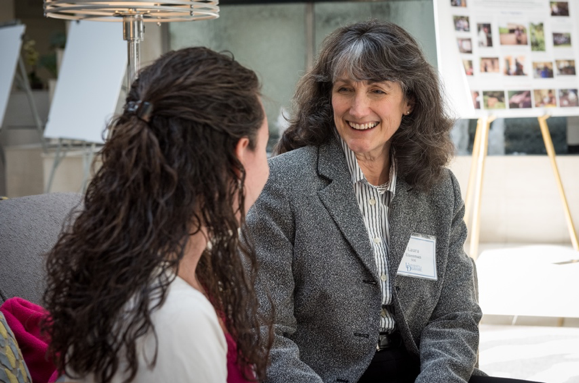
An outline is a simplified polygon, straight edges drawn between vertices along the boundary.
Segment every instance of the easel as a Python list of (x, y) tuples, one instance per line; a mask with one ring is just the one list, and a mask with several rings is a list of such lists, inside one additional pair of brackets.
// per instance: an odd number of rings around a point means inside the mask
[(20, 86), (25, 90), (29, 103), (31, 110), (35, 123), (41, 145), (44, 153), (48, 152), (47, 151), (46, 143), (43, 135), (44, 129), (44, 125), (41, 120), (36, 107), (31, 88), (26, 71), (22, 54), (19, 57), (19, 67), (20, 73), (17, 73), (16, 78), (19, 82)]
[[(18, 53), (17, 67), (13, 75), (9, 75), (12, 80), (12, 76), (17, 80), (19, 85), (25, 92), (29, 103), (30, 109), (43, 151), (45, 154), (47, 150), (43, 133), (44, 131), (44, 125), (41, 120), (37, 110), (31, 87), (28, 78), (22, 54)], [(21, 46), (21, 41), (24, 35), (25, 27), (17, 21), (1, 24), (0, 28), (5, 27), (17, 27), (21, 28), (21, 36), (13, 36), (18, 38), (17, 48), (19, 53)], [(2, 147), (0, 147), (0, 161), (5, 164), (4, 152)], [(2, 124), (3, 121), (0, 121), (0, 129)], [(9, 92), (8, 87), (6, 92)], [(11, 87), (11, 81), (10, 83), (10, 89)]]
[[(126, 68), (126, 44), (117, 37), (122, 31), (122, 26), (104, 23), (95, 23), (83, 21), (70, 24), (66, 49), (46, 129), (45, 136), (58, 140), (51, 171), (44, 192), (50, 192), (55, 182), (55, 174), (65, 158), (74, 149), (81, 150), (83, 169), (80, 193), (84, 193), (90, 176), (90, 167), (103, 141), (101, 133), (105, 122), (115, 111)], [(94, 42), (87, 46), (86, 41)], [(90, 93), (84, 90), (91, 89)]]
[[(480, 233), (480, 212), (485, 161), (487, 156), (490, 125), (497, 117), (490, 115), (478, 119), (473, 147), (471, 167), (465, 198), (465, 214), (464, 219), (468, 227), (469, 225), (472, 199), (471, 195), (474, 187), (474, 202), (472, 222), (470, 226), (471, 230), (470, 250), (469, 254), (475, 261), (478, 257), (478, 249)], [(545, 145), (552, 167), (563, 204), (567, 225), (574, 250), (579, 252), (579, 243), (576, 231), (573, 222), (566, 197), (556, 161), (554, 148), (546, 120), (551, 116), (543, 114), (538, 120)]]
[(79, 193), (84, 194), (89, 180), (91, 168), (97, 148), (97, 143), (90, 143), (69, 139), (59, 138), (57, 147), (54, 154), (54, 158), (48, 181), (45, 187), (44, 193), (50, 193), (56, 172), (59, 166), (69, 152), (76, 146), (80, 145), (82, 150), (83, 170), (83, 174), (81, 186)]

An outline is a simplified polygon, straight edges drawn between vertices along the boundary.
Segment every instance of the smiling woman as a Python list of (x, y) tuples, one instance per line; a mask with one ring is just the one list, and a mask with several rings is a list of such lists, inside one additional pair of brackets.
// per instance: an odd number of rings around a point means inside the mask
[(452, 173), (444, 168), (454, 151), (448, 135), (453, 123), (445, 113), (436, 73), (426, 60), (414, 39), (404, 30), (395, 24), (370, 21), (339, 28), (325, 40), (315, 65), (301, 80), (296, 91), (294, 118), (277, 146), (278, 155), (270, 160), (271, 174), (263, 192), (248, 215), (248, 227), (253, 237), (260, 266), (256, 280), (261, 311), (274, 314), (274, 339), (266, 382), (359, 382), (368, 383), (419, 382), (474, 382), (483, 373), (475, 368), (478, 345), (478, 323), (482, 314), (477, 303), (474, 264), (462, 249), (468, 232), (463, 220), (464, 206), (457, 181)]

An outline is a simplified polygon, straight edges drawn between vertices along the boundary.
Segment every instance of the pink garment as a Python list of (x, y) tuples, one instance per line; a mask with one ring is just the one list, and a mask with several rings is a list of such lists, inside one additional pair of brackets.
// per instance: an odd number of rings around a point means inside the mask
[(225, 336), (227, 344), (228, 349), (227, 354), (227, 370), (228, 374), (227, 379), (227, 383), (248, 383), (252, 382), (245, 379), (243, 376), (241, 368), (237, 363), (237, 346), (235, 341), (229, 333), (225, 332)]
[(50, 359), (46, 356), (49, 340), (40, 334), (40, 321), (48, 312), (41, 307), (22, 298), (16, 297), (7, 300), (0, 306), (0, 310), (4, 315), (8, 325), (12, 330), (34, 383), (41, 383), (54, 382), (58, 376), (54, 365)]

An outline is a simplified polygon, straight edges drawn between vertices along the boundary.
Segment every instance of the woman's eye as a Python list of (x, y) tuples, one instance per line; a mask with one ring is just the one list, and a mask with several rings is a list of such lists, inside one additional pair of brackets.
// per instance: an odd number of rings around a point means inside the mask
[(337, 90), (337, 92), (345, 92), (349, 91), (349, 88), (345, 87), (339, 87)]
[(380, 94), (386, 94), (386, 92), (380, 89), (375, 89), (371, 91), (373, 92), (371, 93)]

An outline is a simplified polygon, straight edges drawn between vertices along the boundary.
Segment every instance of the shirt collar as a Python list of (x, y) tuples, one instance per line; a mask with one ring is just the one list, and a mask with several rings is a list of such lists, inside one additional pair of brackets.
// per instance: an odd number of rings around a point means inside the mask
[(383, 185), (375, 186), (369, 183), (361, 170), (354, 152), (349, 148), (347, 144), (338, 133), (334, 131), (339, 140), (345, 155), (352, 182), (354, 184), (361, 182), (365, 183), (370, 186), (376, 188), (382, 194), (389, 190), (394, 195), (395, 191), (397, 174), (396, 167), (396, 162), (393, 153), (391, 155), (391, 164), (390, 168), (389, 181)]

